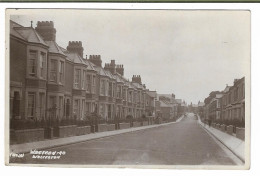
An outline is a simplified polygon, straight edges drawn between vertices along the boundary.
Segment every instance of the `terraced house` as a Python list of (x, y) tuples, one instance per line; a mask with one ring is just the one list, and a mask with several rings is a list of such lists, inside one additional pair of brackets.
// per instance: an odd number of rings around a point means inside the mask
[(233, 124), (237, 126), (241, 126), (244, 127), (245, 119), (245, 77), (242, 78), (234, 80), (233, 86), (229, 86), (227, 85), (223, 91), (215, 91), (210, 93), (209, 97), (206, 98), (204, 102), (205, 102), (204, 110), (205, 118), (208, 119), (222, 123)]
[(81, 41), (69, 41), (66, 49), (61, 47), (56, 42), (56, 30), (53, 22), (38, 22), (36, 28), (22, 26), (10, 20), (10, 118), (14, 120), (28, 119), (33, 120), (41, 120), (53, 118), (56, 119), (72, 119), (83, 120), (91, 113), (95, 111), (101, 116), (103, 120), (124, 119), (129, 115), (138, 118), (144, 115), (154, 114), (154, 108), (150, 107), (146, 110), (147, 105), (154, 105), (154, 99), (147, 88), (142, 83), (140, 75), (134, 75), (131, 81), (124, 77), (124, 66), (116, 64), (114, 60), (102, 67), (101, 55), (95, 55), (83, 56), (84, 49)]

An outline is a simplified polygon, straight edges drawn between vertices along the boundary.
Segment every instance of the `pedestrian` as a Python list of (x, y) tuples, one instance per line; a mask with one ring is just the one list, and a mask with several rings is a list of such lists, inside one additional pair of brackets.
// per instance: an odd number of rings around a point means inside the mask
[(209, 122), (209, 127), (211, 127), (211, 119), (209, 119), (208, 124)]

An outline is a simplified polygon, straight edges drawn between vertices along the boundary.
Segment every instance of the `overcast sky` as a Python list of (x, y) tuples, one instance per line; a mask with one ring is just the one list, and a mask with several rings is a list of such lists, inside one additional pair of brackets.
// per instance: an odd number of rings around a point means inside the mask
[(196, 103), (205, 99), (211, 91), (217, 90), (221, 91), (225, 88), (226, 84), (233, 85), (233, 80), (244, 76), (248, 73), (250, 58), (250, 13), (247, 11), (197, 11), (165, 10), (65, 10), (29, 10), (25, 11), (19, 10), (14, 13), (19, 14), (11, 17), (12, 20), (25, 26), (30, 26), (31, 19), (35, 28), (37, 21), (53, 21), (57, 31), (56, 38), (56, 42), (61, 46), (66, 48), (69, 41), (82, 41), (84, 49), (84, 56), (94, 54), (101, 55), (102, 60), (102, 64), (110, 62), (111, 59), (115, 59), (117, 64), (124, 64), (125, 77), (131, 79), (133, 75), (141, 75), (142, 81), (150, 90), (155, 90), (159, 93), (174, 93), (177, 98), (183, 99), (188, 102)]

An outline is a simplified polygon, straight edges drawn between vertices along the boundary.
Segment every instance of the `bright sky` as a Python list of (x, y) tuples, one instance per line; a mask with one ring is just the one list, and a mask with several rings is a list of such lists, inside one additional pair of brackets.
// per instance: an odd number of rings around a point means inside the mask
[(131, 79), (133, 75), (141, 75), (142, 81), (150, 90), (155, 90), (159, 93), (174, 93), (177, 98), (184, 99), (187, 103), (194, 102), (203, 101), (211, 91), (218, 90), (223, 90), (227, 84), (232, 86), (234, 78), (241, 78), (249, 73), (250, 65), (250, 11), (209, 11), (157, 10), (49, 10), (15, 10), (15, 16), (11, 16), (11, 19), (24, 26), (30, 26), (31, 19), (35, 28), (37, 21), (53, 21), (57, 31), (56, 40), (59, 45), (66, 48), (69, 41), (82, 41), (84, 49), (84, 55), (96, 54), (101, 55), (102, 60), (102, 64), (110, 62), (111, 59), (115, 59), (117, 64), (123, 64), (125, 69), (125, 77)]

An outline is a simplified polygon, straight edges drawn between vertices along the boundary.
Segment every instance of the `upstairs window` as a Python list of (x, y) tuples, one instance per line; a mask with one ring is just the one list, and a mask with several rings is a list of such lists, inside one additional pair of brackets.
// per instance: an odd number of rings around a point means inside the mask
[(85, 90), (86, 88), (86, 72), (87, 71), (83, 70), (82, 84), (82, 89)]
[(36, 69), (37, 71), (36, 65), (37, 55), (37, 51), (31, 50), (30, 51), (29, 58), (28, 71), (29, 75), (35, 77), (37, 72)]
[(123, 93), (123, 100), (126, 100), (126, 89), (124, 87), (123, 91), (122, 95)]
[(105, 95), (105, 80), (101, 80), (100, 85), (100, 95), (106, 96)]
[(96, 92), (96, 76), (93, 76), (92, 81), (92, 93), (95, 94)]
[(109, 86), (108, 93), (111, 98), (112, 96), (112, 84), (113, 86), (112, 82), (109, 82)]
[(50, 65), (50, 81), (55, 82), (57, 82), (57, 61), (55, 60), (51, 60)]
[(42, 52), (40, 54), (40, 60), (39, 58), (40, 62), (40, 77), (42, 78), (46, 78), (45, 74), (47, 73), (45, 73), (46, 67), (46, 54)]
[(60, 61), (59, 68), (59, 82), (62, 83), (64, 82), (64, 62), (62, 61)]
[(89, 93), (91, 90), (91, 75), (88, 75), (87, 73), (86, 78), (86, 89)]
[(80, 86), (79, 87), (80, 79), (80, 70), (78, 69), (75, 70), (74, 83), (74, 87), (78, 89)]
[(121, 86), (117, 86), (117, 98), (121, 98)]

